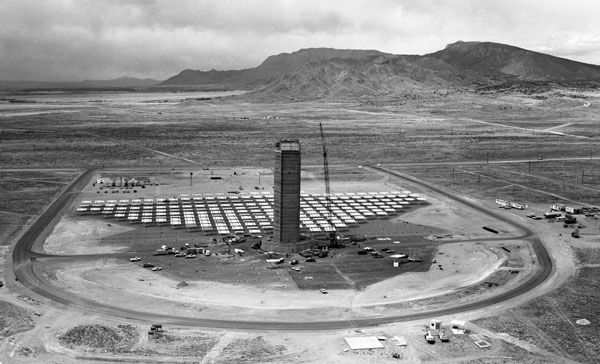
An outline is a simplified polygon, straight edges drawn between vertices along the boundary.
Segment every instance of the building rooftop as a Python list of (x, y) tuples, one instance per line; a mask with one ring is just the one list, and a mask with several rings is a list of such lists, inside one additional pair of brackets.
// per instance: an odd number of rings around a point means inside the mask
[(300, 149), (300, 145), (298, 140), (283, 140), (276, 143), (276, 148), (279, 150), (286, 150), (299, 151)]

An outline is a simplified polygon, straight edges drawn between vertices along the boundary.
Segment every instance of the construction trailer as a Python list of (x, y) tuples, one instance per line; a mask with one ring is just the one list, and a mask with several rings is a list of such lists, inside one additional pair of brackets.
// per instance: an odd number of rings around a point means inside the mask
[(526, 209), (527, 209), (528, 206), (525, 204), (513, 202), (510, 202), (510, 207), (513, 208), (521, 210)]
[(496, 198), (495, 201), (496, 204), (500, 206), (498, 207), (507, 207), (509, 206), (509, 202), (505, 200), (498, 198)]
[(556, 211), (552, 211), (544, 213), (544, 217), (549, 219), (552, 218), (557, 218), (563, 215), (560, 212)]
[(582, 212), (582, 208), (575, 207), (571, 207), (567, 206), (565, 208), (565, 212), (569, 213), (570, 214), (581, 214)]

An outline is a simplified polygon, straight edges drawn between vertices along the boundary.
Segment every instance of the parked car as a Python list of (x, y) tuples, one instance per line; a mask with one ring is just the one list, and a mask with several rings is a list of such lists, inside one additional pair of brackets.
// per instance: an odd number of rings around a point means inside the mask
[(320, 289), (320, 292), (323, 294), (327, 294), (328, 292), (325, 288), (321, 288), (323, 289)]
[(316, 259), (312, 257), (308, 258), (307, 257), (306, 262), (316, 262)]
[(438, 335), (441, 341), (444, 342), (448, 342), (449, 340), (449, 338), (445, 330), (440, 330), (438, 333)]
[(133, 257), (129, 259), (131, 261), (129, 262), (134, 262), (141, 261), (141, 258), (139, 257)]
[(435, 342), (435, 338), (428, 329), (424, 336), (427, 342), (431, 344), (434, 344)]
[(162, 267), (156, 267), (152, 268), (152, 271), (158, 271), (162, 270)]

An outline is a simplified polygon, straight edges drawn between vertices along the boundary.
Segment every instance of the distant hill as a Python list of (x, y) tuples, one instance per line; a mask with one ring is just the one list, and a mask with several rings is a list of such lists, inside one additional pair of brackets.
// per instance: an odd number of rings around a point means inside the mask
[(198, 85), (228, 84), (235, 83), (231, 81), (233, 77), (241, 74), (246, 70), (217, 71), (218, 70), (203, 71), (187, 69), (174, 76), (169, 78), (161, 83), (161, 86)]
[(72, 89), (99, 88), (108, 89), (131, 88), (143, 88), (157, 85), (161, 82), (153, 79), (141, 79), (129, 77), (123, 77), (110, 80), (89, 80), (70, 82), (17, 81), (0, 81), (0, 89)]
[(206, 71), (192, 70), (188, 69), (162, 82), (161, 85), (196, 85), (219, 84), (244, 85), (260, 85), (265, 84), (277, 78), (293, 72), (310, 62), (337, 59), (352, 59), (363, 60), (373, 56), (384, 55), (385, 53), (373, 50), (343, 50), (328, 48), (312, 48), (310, 49), (304, 49), (291, 53), (284, 53), (268, 57), (262, 64), (255, 68), (241, 70), (225, 71), (218, 71), (214, 70)]
[(587, 64), (532, 51), (508, 45), (489, 42), (457, 42), (449, 45), (443, 50), (423, 56), (429, 58), (435, 58), (443, 61), (463, 71), (472, 71), (484, 76), (513, 76), (523, 80), (540, 81), (570, 81), (600, 79), (600, 66)]
[(310, 62), (293, 73), (283, 76), (253, 93), (257, 96), (310, 98), (315, 97), (338, 96), (373, 96), (390, 93), (407, 92), (429, 88), (436, 88), (468, 83), (468, 81), (460, 72), (445, 64), (434, 60), (427, 62), (421, 62), (409, 56), (389, 56), (378, 57), (367, 62), (358, 60), (346, 59), (338, 59), (319, 62)]
[(489, 42), (466, 42), (458, 41), (437, 52), (424, 55), (394, 55), (372, 50), (340, 50), (328, 48), (303, 49), (289, 54), (285, 53), (269, 57), (256, 68), (234, 71), (199, 71), (187, 70), (163, 82), (162, 85), (218, 84), (241, 85), (254, 85), (257, 90), (244, 96), (260, 98), (305, 98), (335, 96), (353, 96), (368, 95), (372, 96), (458, 86), (501, 84), (507, 82), (555, 82), (600, 81), (600, 66), (587, 64), (502, 44)]

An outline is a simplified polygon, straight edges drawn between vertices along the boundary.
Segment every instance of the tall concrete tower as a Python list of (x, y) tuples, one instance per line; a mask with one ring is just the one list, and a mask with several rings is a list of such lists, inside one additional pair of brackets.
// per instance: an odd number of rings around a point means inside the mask
[(300, 218), (300, 203), (301, 155), (299, 141), (295, 140), (284, 140), (277, 143), (275, 148), (274, 181), (274, 233), (272, 242), (266, 244), (269, 250), (288, 253), (296, 251), (296, 244), (300, 238), (299, 230)]

